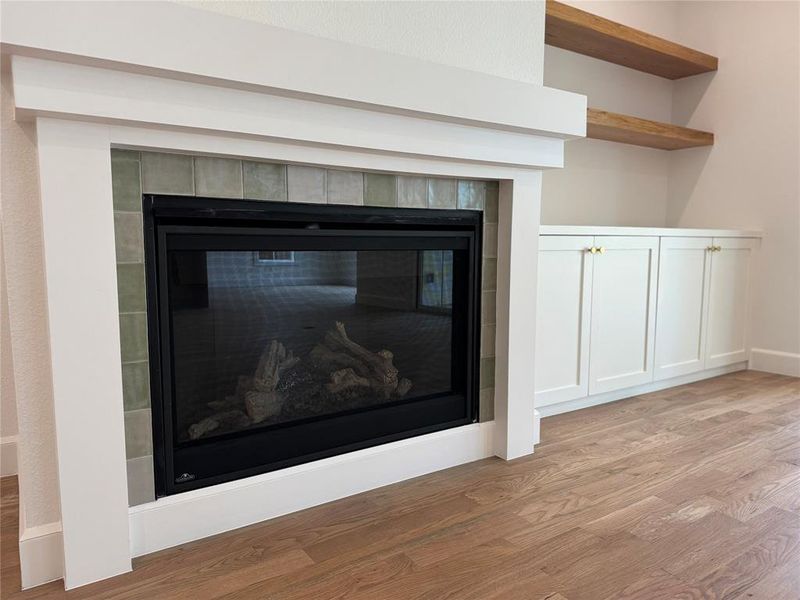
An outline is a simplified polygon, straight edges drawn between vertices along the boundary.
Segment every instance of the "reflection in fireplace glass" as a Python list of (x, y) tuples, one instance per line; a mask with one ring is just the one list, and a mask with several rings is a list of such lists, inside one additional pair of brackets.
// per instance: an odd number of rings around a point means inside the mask
[(175, 433), (178, 443), (249, 429), (453, 393), (452, 359), (453, 293), (454, 250), (420, 250), (230, 251), (174, 250), (169, 253), (169, 290), (172, 327)]

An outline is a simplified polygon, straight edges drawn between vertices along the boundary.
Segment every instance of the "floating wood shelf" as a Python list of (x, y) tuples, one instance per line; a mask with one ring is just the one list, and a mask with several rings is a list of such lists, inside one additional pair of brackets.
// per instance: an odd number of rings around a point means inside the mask
[(668, 150), (714, 145), (714, 134), (707, 132), (601, 110), (588, 107), (587, 112), (587, 138), (604, 140)]
[(717, 70), (718, 59), (712, 56), (561, 3), (553, 0), (547, 0), (546, 9), (545, 43), (550, 45), (670, 79), (676, 79)]

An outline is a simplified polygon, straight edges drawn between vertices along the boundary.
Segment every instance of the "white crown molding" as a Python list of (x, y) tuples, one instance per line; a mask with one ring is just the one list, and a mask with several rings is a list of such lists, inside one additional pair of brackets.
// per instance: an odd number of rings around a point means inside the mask
[[(0, 35), (5, 53), (99, 66), (181, 80), (290, 96), (457, 123), (565, 138), (585, 136), (586, 96), (466, 70), (198, 10), (171, 3), (113, 2), (31, 2), (3, 1)], [(175, 48), (191, 48), (191, 52), (176, 52)], [(257, 56), (259, 60), (242, 60), (243, 56)], [(197, 43), (213, 39), (217, 43)]]

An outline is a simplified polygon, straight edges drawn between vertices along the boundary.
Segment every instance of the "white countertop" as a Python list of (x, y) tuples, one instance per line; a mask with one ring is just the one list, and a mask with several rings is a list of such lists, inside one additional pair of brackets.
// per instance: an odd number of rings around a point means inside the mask
[(655, 227), (594, 226), (553, 225), (541, 225), (540, 230), (540, 235), (596, 235), (619, 236), (649, 236), (672, 237), (731, 237), (762, 238), (762, 231), (753, 230), (683, 228)]

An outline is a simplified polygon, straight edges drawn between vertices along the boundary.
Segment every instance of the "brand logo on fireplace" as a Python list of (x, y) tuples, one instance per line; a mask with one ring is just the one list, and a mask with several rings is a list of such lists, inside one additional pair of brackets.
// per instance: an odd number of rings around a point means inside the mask
[(187, 473), (185, 472), (175, 479), (175, 483), (183, 483), (191, 481), (195, 479), (195, 475), (193, 474)]

